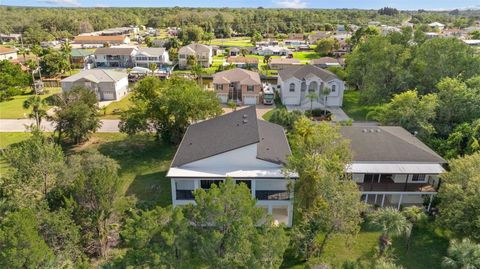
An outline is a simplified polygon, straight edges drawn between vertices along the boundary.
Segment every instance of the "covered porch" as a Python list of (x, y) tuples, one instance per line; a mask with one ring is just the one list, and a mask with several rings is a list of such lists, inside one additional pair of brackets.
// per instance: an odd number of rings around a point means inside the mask
[(362, 192), (362, 201), (370, 205), (381, 207), (393, 207), (399, 210), (403, 207), (414, 206), (423, 206), (427, 201), (428, 203), (426, 207), (427, 211), (430, 211), (433, 199), (437, 192), (378, 192), (371, 191), (367, 192)]

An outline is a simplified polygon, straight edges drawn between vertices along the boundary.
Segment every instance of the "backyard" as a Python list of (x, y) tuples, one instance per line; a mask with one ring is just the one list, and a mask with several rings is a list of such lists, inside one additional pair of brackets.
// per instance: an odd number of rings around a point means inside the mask
[[(29, 111), (23, 109), (23, 105), (24, 101), (30, 97), (34, 95), (30, 93), (26, 94), (15, 96), (11, 100), (0, 102), (0, 118), (5, 119), (17, 119), (26, 118)], [(40, 96), (44, 99), (52, 95), (60, 92), (60, 88), (54, 87), (56, 88), (45, 88), (48, 93)]]
[[(136, 201), (137, 206), (144, 207), (150, 207), (155, 205), (166, 206), (171, 204), (171, 192), (170, 181), (165, 177), (175, 152), (175, 147), (156, 140), (151, 136), (139, 136), (129, 137), (125, 134), (115, 133), (96, 133), (83, 145), (68, 148), (67, 151), (77, 152), (82, 150), (96, 148), (103, 154), (115, 159), (120, 165), (120, 176), (123, 182), (123, 189), (125, 193)], [(439, 268), (443, 256), (445, 256), (448, 245), (447, 235), (432, 222), (427, 222), (426, 224), (420, 225), (413, 230), (408, 250), (404, 239), (394, 239), (393, 256), (397, 263), (408, 269)], [(351, 239), (340, 237), (333, 238), (327, 245), (322, 260), (338, 268), (346, 261), (359, 261), (365, 265), (372, 261), (380, 232), (369, 230), (365, 224), (358, 236)], [(28, 138), (31, 134), (25, 133), (0, 133), (0, 147), (4, 148), (10, 144), (19, 142)], [(281, 268), (296, 269), (305, 268), (305, 264), (293, 256), (290, 250), (286, 252), (284, 263)], [(5, 174), (7, 164), (0, 159), (0, 174)]]
[(369, 120), (366, 115), (371, 111), (373, 111), (381, 105), (365, 105), (360, 103), (360, 90), (350, 90), (346, 89), (344, 93), (343, 103), (343, 107), (342, 107), (344, 111), (348, 116), (354, 120), (359, 121), (364, 121)]

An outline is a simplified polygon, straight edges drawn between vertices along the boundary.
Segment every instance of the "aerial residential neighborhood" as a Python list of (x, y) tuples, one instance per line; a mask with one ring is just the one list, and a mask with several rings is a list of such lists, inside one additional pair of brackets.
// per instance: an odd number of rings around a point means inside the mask
[(5, 0), (0, 3), (0, 268), (116, 268), (190, 268), (375, 269), (480, 269), (480, 13), (477, 1), (347, 1), (327, 2), (303, 0), (259, 2), (245, 1), (196, 3), (174, 0), (164, 3), (141, 0), (135, 2), (92, 0), (47, 1)]

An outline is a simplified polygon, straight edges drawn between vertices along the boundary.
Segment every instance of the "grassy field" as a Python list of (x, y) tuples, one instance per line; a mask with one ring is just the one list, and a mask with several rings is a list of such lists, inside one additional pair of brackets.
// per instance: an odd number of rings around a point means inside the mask
[(235, 37), (231, 38), (219, 39), (214, 39), (208, 44), (213, 45), (224, 46), (239, 47), (249, 47), (254, 45), (250, 42), (250, 38), (240, 37), (237, 38)]
[(321, 55), (313, 51), (299, 51), (297, 52), (293, 52), (293, 58), (296, 59), (303, 61), (308, 61), (322, 57)]
[(351, 90), (346, 90), (344, 93), (343, 105), (343, 109), (346, 114), (351, 118), (358, 121), (363, 121), (368, 120), (366, 116), (369, 112), (374, 110), (380, 106), (378, 105), (365, 105), (360, 103), (360, 91), (356, 90), (357, 91)]
[[(134, 198), (139, 206), (148, 206), (157, 205), (166, 206), (171, 204), (171, 193), (170, 182), (165, 176), (175, 152), (175, 147), (161, 142), (156, 141), (150, 136), (144, 136), (128, 137), (127, 135), (119, 133), (96, 133), (85, 144), (68, 149), (70, 151), (78, 152), (87, 149), (94, 148), (99, 150), (103, 154), (115, 159), (121, 167), (119, 172), (123, 183), (123, 187), (126, 194)], [(27, 139), (31, 135), (28, 133), (0, 133), (0, 146), (3, 148), (11, 144)], [(7, 166), (4, 160), (0, 160), (0, 176), (6, 172)]]
[[(28, 111), (23, 109), (23, 104), (25, 100), (29, 98), (33, 94), (26, 94), (22, 95), (14, 96), (12, 100), (0, 102), (0, 118), (5, 119), (14, 119), (27, 118)], [(47, 94), (41, 95), (42, 98), (46, 98), (56, 93), (60, 92), (61, 88), (45, 88), (50, 92)]]
[[(396, 264), (400, 265), (407, 269), (422, 269), (441, 268), (442, 257), (446, 256), (446, 251), (448, 247), (448, 237), (443, 231), (436, 227), (434, 222), (428, 222), (413, 229), (410, 239), (410, 245), (408, 249), (405, 239), (401, 238), (394, 239), (392, 256)], [(341, 237), (333, 238), (328, 242), (323, 255), (320, 260), (326, 263), (332, 265), (332, 268), (341, 268), (346, 261), (362, 263), (367, 269), (376, 258), (376, 250), (378, 243), (380, 232), (370, 230), (364, 227), (360, 233), (354, 239), (349, 239)], [(287, 252), (285, 256), (284, 262), (281, 268), (286, 269), (302, 269), (306, 268), (305, 264), (293, 256), (291, 252)]]
[(130, 101), (131, 95), (131, 93), (119, 101), (113, 102), (109, 104), (106, 108), (100, 110), (101, 114), (100, 118), (104, 119), (119, 119), (120, 117), (120, 113), (123, 111), (127, 110), (131, 103)]

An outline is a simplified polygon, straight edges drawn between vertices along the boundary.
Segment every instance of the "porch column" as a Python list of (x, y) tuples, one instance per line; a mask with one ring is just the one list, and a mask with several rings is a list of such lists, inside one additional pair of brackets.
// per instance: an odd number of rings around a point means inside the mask
[(375, 194), (375, 199), (374, 203), (376, 206), (377, 200), (377, 196), (379, 195)]
[(175, 179), (172, 178), (171, 181), (171, 185), (172, 201), (172, 205), (175, 206), (176, 204), (176, 186), (175, 181), (176, 183)]
[(198, 189), (199, 187), (200, 189), (200, 181), (201, 180), (198, 179), (194, 180), (194, 190)]
[(287, 226), (290, 227), (292, 226), (293, 222), (293, 205), (290, 204), (287, 209), (288, 211), (288, 221)]
[(386, 194), (383, 194), (381, 205), (382, 209), (384, 207), (384, 203)]
[(427, 212), (429, 212), (431, 208), (432, 200), (433, 202), (433, 196), (435, 195), (431, 194), (430, 196), (429, 203), (427, 210)]
[(368, 201), (368, 195), (370, 194), (366, 194), (365, 197), (365, 198), (364, 202), (367, 203)]
[(253, 179), (251, 181), (251, 194), (253, 198), (256, 198), (256, 181), (257, 180)]
[(273, 210), (272, 209), (272, 205), (268, 205), (268, 214), (272, 215)]
[(403, 194), (400, 194), (400, 198), (398, 204), (397, 210), (400, 210), (400, 208), (403, 198)]

